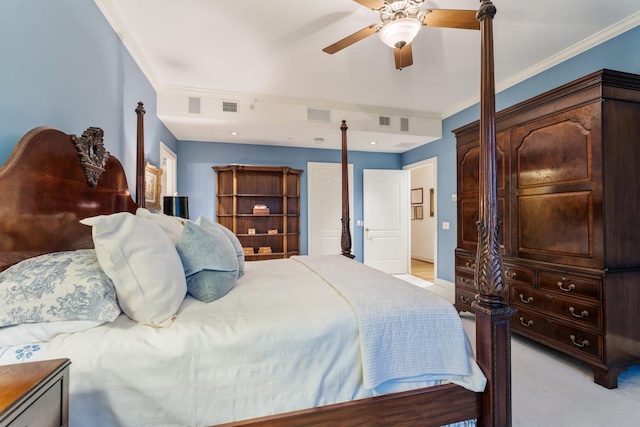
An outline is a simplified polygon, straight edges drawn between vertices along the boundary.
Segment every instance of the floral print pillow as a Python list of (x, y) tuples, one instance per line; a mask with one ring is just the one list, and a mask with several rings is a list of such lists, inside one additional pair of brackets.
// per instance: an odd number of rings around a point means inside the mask
[(114, 321), (121, 312), (112, 280), (102, 271), (94, 249), (50, 253), (25, 260), (0, 273), (0, 327), (22, 324), (59, 321), (79, 320)]

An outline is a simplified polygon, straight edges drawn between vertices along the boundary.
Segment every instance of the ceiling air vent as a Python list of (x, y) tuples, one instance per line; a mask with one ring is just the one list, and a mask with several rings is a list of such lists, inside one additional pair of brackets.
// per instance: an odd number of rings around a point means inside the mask
[(330, 114), (330, 110), (319, 109), (311, 108), (307, 108), (307, 120), (309, 121), (330, 122), (331, 120)]
[(400, 130), (404, 132), (408, 132), (409, 130), (409, 119), (407, 118), (401, 118), (400, 121)]
[(381, 126), (385, 126), (387, 127), (391, 125), (391, 122), (390, 117), (380, 116), (379, 117), (379, 125)]
[(401, 148), (411, 148), (417, 145), (417, 143), (407, 142), (400, 142), (402, 143), (395, 144), (394, 147)]
[(222, 104), (222, 111), (225, 112), (230, 112), (237, 113), (238, 111), (238, 103), (235, 101), (223, 101)]
[(189, 97), (188, 100), (188, 112), (191, 114), (200, 114), (201, 112), (201, 100), (202, 99), (198, 98)]

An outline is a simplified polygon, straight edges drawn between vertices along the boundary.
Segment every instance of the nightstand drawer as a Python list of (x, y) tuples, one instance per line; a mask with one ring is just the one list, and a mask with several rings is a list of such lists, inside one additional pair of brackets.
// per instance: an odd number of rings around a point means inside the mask
[(23, 411), (20, 415), (7, 425), (9, 427), (58, 427), (62, 425), (61, 413), (62, 391), (62, 379), (55, 383), (46, 391), (39, 398)]

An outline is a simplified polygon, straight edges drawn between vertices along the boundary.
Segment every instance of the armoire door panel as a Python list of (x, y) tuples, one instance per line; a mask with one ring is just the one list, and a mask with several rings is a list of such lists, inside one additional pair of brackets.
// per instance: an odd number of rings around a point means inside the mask
[(538, 258), (536, 254), (578, 257), (588, 258), (593, 256), (593, 225), (592, 198), (590, 192), (543, 194), (518, 197), (518, 208), (517, 225), (520, 256)]
[[(460, 189), (461, 193), (471, 193), (478, 194), (479, 188), (479, 162), (480, 150), (478, 145), (474, 145), (470, 147), (468, 145), (459, 155), (459, 166), (461, 170), (459, 173), (461, 178), (460, 185)], [(505, 158), (504, 151), (501, 143), (496, 149), (497, 170), (496, 183), (496, 187), (498, 191), (504, 191), (505, 187)], [(497, 140), (501, 140), (504, 136), (499, 133), (499, 139), (497, 135)]]
[(527, 135), (516, 150), (518, 188), (525, 188), (535, 186), (545, 186), (555, 184), (568, 184), (590, 181), (592, 177), (591, 154), (591, 136), (589, 130), (576, 121), (567, 120), (562, 122), (536, 129)]
[[(476, 250), (478, 235), (477, 223), (479, 219), (479, 199), (465, 198), (459, 202), (460, 206), (460, 212), (462, 216), (459, 226), (459, 245), (467, 249)], [(505, 229), (504, 224), (505, 200), (503, 196), (497, 199), (498, 207), (498, 219), (499, 223), (498, 234), (501, 245), (504, 247), (504, 241)]]

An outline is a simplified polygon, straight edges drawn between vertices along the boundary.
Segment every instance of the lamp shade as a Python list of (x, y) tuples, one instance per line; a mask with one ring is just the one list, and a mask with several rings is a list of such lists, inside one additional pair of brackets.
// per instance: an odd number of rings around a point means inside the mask
[(180, 217), (187, 219), (189, 219), (188, 196), (165, 196), (163, 199), (163, 212), (168, 215)]
[(379, 37), (384, 43), (393, 48), (401, 48), (408, 44), (410, 44), (421, 28), (422, 24), (418, 19), (408, 17), (395, 20), (383, 26), (379, 33)]

